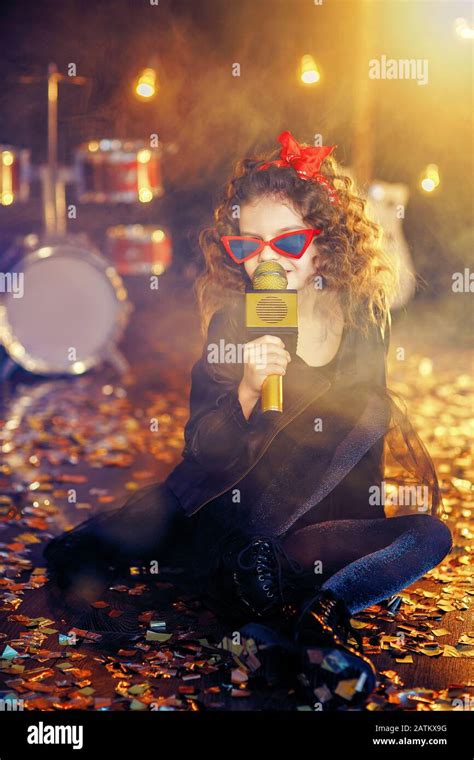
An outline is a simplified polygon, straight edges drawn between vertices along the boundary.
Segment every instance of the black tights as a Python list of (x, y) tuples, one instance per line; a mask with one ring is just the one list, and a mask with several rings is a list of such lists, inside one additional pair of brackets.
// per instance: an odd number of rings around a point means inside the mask
[(315, 576), (324, 588), (329, 589), (345, 601), (350, 612), (354, 614), (393, 595), (408, 586), (442, 561), (452, 548), (452, 537), (449, 528), (437, 517), (423, 514), (387, 518), (339, 520), (314, 524), (285, 535), (280, 540), (287, 553), (301, 563), (306, 570), (315, 569)]

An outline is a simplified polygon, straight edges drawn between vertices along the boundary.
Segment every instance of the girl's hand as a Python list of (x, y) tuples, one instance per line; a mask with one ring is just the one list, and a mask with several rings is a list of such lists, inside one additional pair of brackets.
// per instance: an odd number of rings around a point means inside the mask
[(239, 392), (248, 399), (258, 400), (264, 380), (268, 375), (285, 375), (288, 362), (292, 360), (289, 352), (285, 349), (283, 341), (278, 337), (270, 335), (263, 335), (245, 344), (244, 353), (245, 366), (244, 373), (239, 388)]

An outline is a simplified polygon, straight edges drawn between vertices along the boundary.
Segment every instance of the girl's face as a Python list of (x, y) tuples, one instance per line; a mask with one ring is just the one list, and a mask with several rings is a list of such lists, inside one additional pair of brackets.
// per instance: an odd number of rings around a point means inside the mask
[[(289, 202), (263, 197), (251, 204), (247, 203), (240, 208), (240, 234), (261, 238), (267, 241), (283, 233), (311, 227), (304, 223), (300, 215), (294, 210)], [(256, 268), (262, 261), (277, 261), (286, 270), (288, 281), (287, 289), (299, 290), (303, 288), (311, 274), (315, 275), (313, 259), (316, 249), (314, 239), (300, 259), (290, 258), (276, 252), (267, 244), (259, 254), (243, 263), (247, 275), (251, 279)]]

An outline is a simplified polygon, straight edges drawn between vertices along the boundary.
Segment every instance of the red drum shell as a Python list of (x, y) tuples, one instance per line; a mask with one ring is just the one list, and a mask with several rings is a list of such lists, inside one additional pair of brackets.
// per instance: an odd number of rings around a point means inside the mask
[(0, 205), (9, 206), (16, 202), (28, 200), (30, 185), (30, 151), (25, 149), (17, 149), (12, 146), (4, 145), (0, 145)]
[(91, 142), (79, 147), (76, 151), (75, 158), (79, 200), (83, 202), (102, 203), (146, 203), (163, 194), (161, 163), (161, 149), (148, 147), (142, 142), (127, 142), (116, 140), (102, 140), (98, 142)]
[(164, 228), (157, 228), (151, 225), (121, 225), (107, 229), (107, 255), (118, 272), (123, 275), (146, 274), (152, 273), (161, 275), (172, 263), (172, 250), (171, 237)]

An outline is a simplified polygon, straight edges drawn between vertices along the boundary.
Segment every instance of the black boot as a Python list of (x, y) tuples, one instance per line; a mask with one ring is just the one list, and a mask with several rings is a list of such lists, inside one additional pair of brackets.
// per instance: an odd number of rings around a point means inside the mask
[(286, 605), (296, 599), (300, 590), (299, 585), (304, 575), (303, 569), (297, 561), (288, 556), (279, 540), (275, 538), (261, 536), (253, 539), (241, 549), (235, 558), (232, 573), (237, 595), (243, 604), (248, 608), (251, 613), (259, 618), (268, 618), (275, 615), (285, 614)]
[(251, 616), (258, 618), (284, 617), (286, 604), (300, 597), (302, 593), (304, 574), (303, 569), (299, 563), (287, 555), (279, 540), (273, 537), (257, 536), (259, 537), (232, 540), (222, 553), (221, 565), (216, 575), (215, 583), (220, 597), (225, 603), (225, 611), (235, 613), (234, 617), (240, 619)]
[[(350, 707), (361, 707), (376, 687), (376, 671), (372, 662), (364, 655), (362, 638), (357, 630), (352, 627), (350, 620), (351, 615), (344, 602), (327, 589), (320, 589), (315, 596), (309, 598), (298, 609), (293, 605), (291, 609), (293, 616), (293, 640), (299, 650), (298, 679), (307, 699), (316, 705), (315, 709), (346, 709)], [(353, 647), (351, 640), (356, 643)]]
[(363, 654), (363, 642), (359, 632), (351, 625), (351, 615), (345, 603), (328, 589), (319, 589), (316, 594), (305, 601), (295, 613), (293, 627), (293, 634), (295, 642), (300, 643), (304, 642), (308, 637), (314, 641), (316, 634), (321, 642), (328, 641), (336, 642), (340, 645), (348, 645), (351, 638), (357, 647)]

